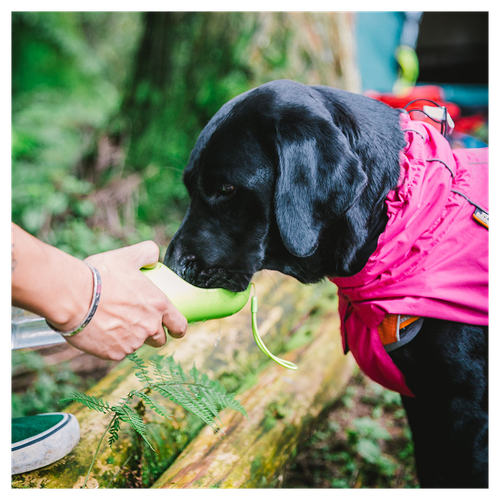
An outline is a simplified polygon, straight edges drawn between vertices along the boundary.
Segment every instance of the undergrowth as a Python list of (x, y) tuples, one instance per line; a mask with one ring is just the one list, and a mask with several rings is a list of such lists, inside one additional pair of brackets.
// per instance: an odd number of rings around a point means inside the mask
[(280, 487), (285, 488), (418, 488), (411, 435), (399, 395), (369, 380), (359, 372), (352, 379), (343, 397), (338, 400), (328, 413), (322, 423), (316, 427), (299, 449), (295, 461), (287, 470)]
[(234, 394), (229, 394), (218, 381), (210, 380), (206, 374), (201, 374), (194, 365), (186, 375), (180, 364), (174, 361), (173, 356), (153, 355), (148, 364), (135, 353), (127, 357), (134, 363), (137, 370), (135, 374), (143, 386), (139, 389), (131, 391), (117, 403), (113, 405), (106, 401), (80, 392), (74, 394), (62, 401), (76, 401), (95, 411), (112, 416), (110, 421), (102, 436), (95, 452), (82, 488), (85, 488), (104, 438), (108, 435), (108, 443), (111, 447), (118, 439), (122, 424), (128, 424), (153, 452), (157, 452), (150, 441), (152, 436), (157, 443), (162, 441), (162, 431), (158, 428), (148, 427), (144, 417), (146, 407), (152, 409), (155, 413), (168, 420), (173, 420), (172, 413), (159, 402), (153, 394), (162, 396), (179, 405), (189, 412), (197, 416), (217, 433), (221, 432), (219, 412), (224, 409), (230, 409), (240, 412), (248, 418), (246, 411), (240, 403), (234, 399)]

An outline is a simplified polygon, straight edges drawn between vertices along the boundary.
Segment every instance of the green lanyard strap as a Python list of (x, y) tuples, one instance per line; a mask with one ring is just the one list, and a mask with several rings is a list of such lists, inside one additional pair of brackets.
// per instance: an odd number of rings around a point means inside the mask
[(258, 307), (257, 296), (251, 296), (251, 304), (252, 326), (253, 336), (256, 343), (262, 352), (268, 356), (280, 365), (286, 368), (294, 370), (299, 368), (293, 363), (275, 356), (270, 352), (263, 342), (258, 332), (257, 323), (257, 313)]

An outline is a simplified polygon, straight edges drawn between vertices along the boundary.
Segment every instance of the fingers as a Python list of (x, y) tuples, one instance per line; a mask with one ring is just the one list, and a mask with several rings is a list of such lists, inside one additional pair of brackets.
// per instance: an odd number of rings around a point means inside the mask
[(163, 323), (166, 327), (170, 336), (177, 339), (183, 338), (185, 336), (187, 329), (187, 321), (185, 317), (178, 311), (174, 307), (173, 311), (169, 312), (168, 314), (163, 316)]
[(145, 343), (153, 347), (162, 347), (167, 341), (166, 332), (172, 337), (178, 339), (182, 338), (185, 336), (187, 329), (187, 321), (181, 313), (175, 309), (173, 305), (169, 302), (170, 307), (168, 312), (163, 316), (162, 323), (162, 327), (153, 335), (148, 338)]
[(153, 240), (148, 240), (136, 244), (90, 256), (85, 259), (91, 262), (97, 259), (102, 262), (119, 262), (121, 266), (130, 267), (137, 269), (154, 266), (159, 261), (159, 253), (160, 251), (158, 246)]
[(184, 329), (186, 330), (179, 332), (177, 332), (171, 331), (169, 328), (168, 332), (170, 336), (176, 339), (180, 339), (184, 337), (186, 333), (187, 329)]
[(132, 265), (140, 269), (140, 268), (153, 265), (157, 263), (159, 259), (159, 247), (154, 241), (148, 240), (124, 248), (130, 255)]
[(152, 240), (144, 242), (88, 257), (88, 260), (101, 272), (102, 286), (101, 299), (98, 310), (88, 330), (95, 330), (95, 334), (91, 339), (88, 334), (82, 337), (79, 348), (85, 349), (100, 357), (111, 359), (119, 359), (139, 348), (144, 343), (157, 348), (163, 346), (167, 339), (167, 334), (176, 339), (184, 337), (187, 329), (187, 320), (175, 307), (165, 294), (138, 269), (157, 264), (159, 256), (159, 247)]
[(166, 333), (167, 332), (166, 328), (162, 325), (162, 326), (157, 332), (155, 335), (148, 337), (148, 338), (145, 342), (145, 344), (149, 345), (149, 346), (157, 348), (161, 347), (166, 344), (167, 340)]
[(166, 300), (166, 307), (163, 313), (161, 327), (157, 330), (155, 334), (150, 336), (145, 342), (147, 344), (153, 347), (160, 347), (164, 345), (167, 340), (166, 336), (167, 332), (171, 337), (178, 339), (183, 338), (186, 333), (188, 324), (186, 319), (178, 310), (166, 296), (162, 294), (164, 302)]

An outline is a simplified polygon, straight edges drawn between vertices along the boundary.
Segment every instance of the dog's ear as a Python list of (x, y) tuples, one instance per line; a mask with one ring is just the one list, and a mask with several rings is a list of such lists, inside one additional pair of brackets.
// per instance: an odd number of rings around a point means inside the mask
[(278, 170), (275, 192), (275, 214), (281, 237), (289, 252), (298, 257), (307, 257), (314, 253), (317, 247), (321, 231), (327, 226), (342, 217), (358, 198), (365, 187), (368, 179), (361, 166), (360, 159), (352, 150), (348, 141), (338, 128), (331, 123), (325, 123), (320, 127), (305, 127), (300, 130), (278, 128), (277, 132)]

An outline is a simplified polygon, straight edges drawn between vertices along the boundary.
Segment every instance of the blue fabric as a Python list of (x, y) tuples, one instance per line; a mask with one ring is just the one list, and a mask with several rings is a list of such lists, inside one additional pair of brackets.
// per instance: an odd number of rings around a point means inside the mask
[(379, 92), (391, 92), (398, 75), (398, 65), (394, 55), (399, 44), (405, 17), (404, 12), (358, 12), (356, 16), (356, 35), (358, 55), (358, 62), (360, 70), (363, 91), (372, 90)]

